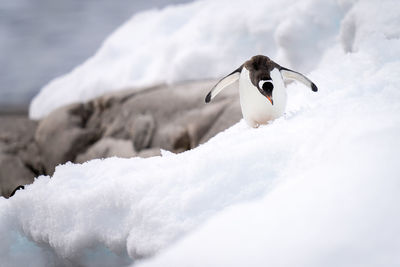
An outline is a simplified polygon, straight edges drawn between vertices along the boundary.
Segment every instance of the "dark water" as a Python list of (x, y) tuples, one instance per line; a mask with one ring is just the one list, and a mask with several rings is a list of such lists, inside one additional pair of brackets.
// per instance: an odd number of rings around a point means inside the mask
[(53, 78), (66, 73), (95, 53), (104, 39), (120, 25), (136, 12), (152, 8), (161, 8), (167, 5), (188, 2), (192, 0), (58, 0), (0, 0), (0, 110), (25, 109), (27, 105), (40, 88)]

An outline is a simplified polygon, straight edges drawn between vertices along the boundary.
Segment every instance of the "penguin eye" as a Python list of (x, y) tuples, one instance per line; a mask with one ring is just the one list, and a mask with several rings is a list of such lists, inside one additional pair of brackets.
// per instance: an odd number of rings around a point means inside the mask
[(259, 83), (259, 85), (260, 89), (261, 89), (266, 92), (272, 92), (272, 91), (274, 87), (272, 81), (273, 80), (261, 80)]

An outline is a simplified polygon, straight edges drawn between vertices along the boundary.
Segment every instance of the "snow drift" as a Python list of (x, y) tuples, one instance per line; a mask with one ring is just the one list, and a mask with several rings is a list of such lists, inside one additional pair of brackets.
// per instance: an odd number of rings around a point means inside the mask
[[(301, 85), (293, 83), (288, 86), (289, 101), (286, 115), (270, 124), (256, 129), (249, 128), (242, 121), (194, 150), (176, 155), (165, 151), (161, 157), (95, 160), (81, 165), (67, 164), (58, 167), (52, 179), (43, 176), (8, 200), (0, 198), (0, 256), (3, 266), (76, 266), (121, 266), (133, 263), (140, 266), (394, 266), (400, 265), (400, 207), (400, 169), (397, 152), (400, 148), (400, 36), (399, 5), (396, 0), (346, 2), (346, 13), (331, 18), (338, 27), (332, 37), (332, 45), (322, 51), (313, 71), (308, 75), (321, 89), (316, 95)], [(325, 9), (330, 16), (340, 9), (335, 2), (305, 1), (300, 5), (308, 6), (307, 10), (285, 23), (307, 20), (311, 14)], [(285, 18), (288, 9), (276, 9), (276, 18)], [(189, 17), (195, 17), (200, 8), (195, 8)], [(143, 261), (139, 259), (156, 254), (154, 258)], [(197, 5), (218, 5), (204, 1)], [(176, 8), (185, 12), (190, 5)], [(244, 7), (237, 4), (237, 14)], [(163, 14), (157, 11), (154, 20)], [(292, 40), (291, 46), (296, 47), (296, 40)]]
[(206, 0), (183, 5), (172, 6), (161, 10), (154, 10), (141, 13), (134, 16), (107, 39), (97, 53), (80, 66), (64, 76), (55, 79), (45, 86), (33, 100), (30, 107), (30, 118), (40, 119), (56, 108), (73, 102), (86, 101), (109, 91), (129, 87), (141, 87), (157, 83), (170, 83), (182, 81), (222, 77), (235, 69), (247, 59), (256, 54), (266, 54), (287, 67), (294, 67), (304, 73), (314, 68), (325, 48), (334, 40), (340, 25), (340, 20), (348, 6), (331, 1), (320, 2), (315, 0), (297, 1), (282, 0), (278, 2), (272, 1), (239, 0), (234, 2), (227, 0)]

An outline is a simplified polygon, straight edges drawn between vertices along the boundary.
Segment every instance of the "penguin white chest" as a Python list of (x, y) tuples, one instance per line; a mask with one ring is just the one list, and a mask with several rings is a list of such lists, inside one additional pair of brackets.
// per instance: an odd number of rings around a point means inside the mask
[(278, 69), (273, 69), (270, 74), (273, 84), (272, 96), (273, 104), (265, 97), (251, 81), (249, 72), (244, 66), (240, 75), (239, 84), (240, 103), (243, 116), (246, 122), (252, 127), (257, 127), (261, 124), (265, 124), (269, 121), (280, 117), (284, 112), (286, 105), (286, 91), (282, 77)]

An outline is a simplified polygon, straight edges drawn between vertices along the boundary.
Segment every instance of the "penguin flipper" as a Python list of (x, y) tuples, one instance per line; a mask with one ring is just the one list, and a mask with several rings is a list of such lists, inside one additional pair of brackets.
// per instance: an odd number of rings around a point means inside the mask
[(208, 103), (218, 94), (225, 88), (229, 86), (231, 84), (239, 80), (241, 71), (243, 66), (243, 65), (231, 73), (220, 80), (211, 90), (207, 95), (205, 99), (205, 102)]
[(291, 79), (296, 80), (302, 83), (311, 89), (312, 91), (317, 92), (318, 90), (317, 86), (309, 79), (307, 77), (300, 73), (283, 67), (281, 67), (280, 72), (281, 73), (283, 78), (287, 79)]

